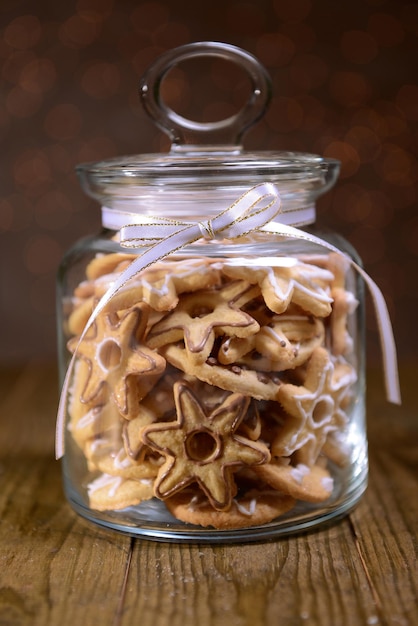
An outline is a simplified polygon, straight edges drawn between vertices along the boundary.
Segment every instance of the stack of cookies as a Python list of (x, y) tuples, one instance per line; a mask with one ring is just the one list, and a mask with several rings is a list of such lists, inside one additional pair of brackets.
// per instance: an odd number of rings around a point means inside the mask
[(178, 520), (200, 526), (229, 529), (266, 524), (289, 511), (297, 502), (324, 503), (331, 495), (335, 485), (329, 468), (349, 462), (345, 439), (357, 371), (350, 362), (353, 343), (348, 323), (357, 303), (347, 284), (348, 267), (344, 257), (334, 253), (296, 259), (292, 257), (246, 258), (169, 257), (142, 271), (111, 299), (78, 346), (79, 338), (96, 302), (136, 256), (119, 253), (95, 256), (86, 269), (86, 277), (73, 292), (71, 312), (67, 320), (70, 352), (78, 349), (70, 395), (68, 428), (88, 468), (86, 490), (91, 509), (118, 511), (157, 497)]

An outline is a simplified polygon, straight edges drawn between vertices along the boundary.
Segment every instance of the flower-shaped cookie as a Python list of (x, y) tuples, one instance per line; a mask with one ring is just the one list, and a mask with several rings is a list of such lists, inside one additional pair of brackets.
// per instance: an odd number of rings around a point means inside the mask
[[(102, 404), (110, 392), (121, 414), (128, 418), (136, 414), (138, 403), (155, 383), (164, 371), (166, 363), (163, 357), (143, 344), (141, 342), (147, 323), (147, 310), (145, 306), (138, 306), (129, 311), (121, 318), (114, 314), (99, 314), (92, 327), (78, 347), (77, 355), (88, 362), (89, 372), (80, 399), (86, 403)], [(68, 344), (69, 351), (77, 349), (78, 339), (73, 337)]]
[(325, 317), (330, 314), (332, 299), (329, 292), (329, 286), (333, 279), (333, 274), (327, 270), (310, 264), (287, 258), (274, 257), (263, 259), (263, 264), (258, 260), (253, 262), (249, 259), (233, 259), (224, 263), (222, 270), (229, 278), (243, 279), (253, 284), (258, 284), (267, 305), (273, 312), (280, 313), (286, 310), (291, 301), (300, 306), (303, 310), (319, 317)]
[(347, 421), (347, 417), (344, 411), (347, 395), (356, 378), (355, 370), (347, 362), (337, 362), (334, 366), (326, 349), (319, 347), (314, 350), (308, 365), (304, 384), (300, 386), (291, 384), (284, 384), (279, 388), (278, 399), (289, 416), (272, 445), (272, 454), (279, 457), (289, 456), (298, 450), (298, 462), (312, 466), (316, 461), (329, 433), (344, 427)]
[[(229, 336), (246, 337), (255, 333), (259, 330), (259, 323), (247, 313), (238, 308), (233, 302), (232, 293), (238, 298), (238, 289), (232, 289), (230, 284), (219, 290), (202, 290), (183, 296), (177, 307), (159, 322), (153, 326), (147, 338), (148, 345), (153, 348), (158, 348), (184, 339), (187, 354), (192, 363), (204, 363), (209, 356), (215, 341), (216, 336), (223, 335)], [(241, 281), (241, 294), (248, 290), (248, 283)]]
[(229, 394), (221, 404), (207, 415), (203, 407), (188, 385), (178, 381), (174, 386), (174, 393), (177, 411), (177, 422), (157, 423), (145, 428), (142, 435), (145, 444), (162, 454), (166, 459), (159, 471), (154, 487), (156, 496), (163, 499), (180, 491), (192, 483), (198, 483), (216, 510), (227, 510), (231, 505), (235, 486), (232, 473), (243, 466), (267, 463), (270, 457), (268, 449), (264, 444), (252, 441), (236, 434), (236, 430), (246, 414), (250, 398), (235, 393)]

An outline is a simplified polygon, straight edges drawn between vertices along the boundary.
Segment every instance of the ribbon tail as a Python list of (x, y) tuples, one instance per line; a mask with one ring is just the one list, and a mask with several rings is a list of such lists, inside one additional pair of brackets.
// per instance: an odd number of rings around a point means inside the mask
[(322, 239), (291, 226), (275, 222), (271, 222), (261, 229), (263, 230), (291, 238), (303, 239), (321, 246), (329, 250), (337, 253), (345, 257), (353, 268), (354, 267), (364, 280), (369, 290), (374, 306), (378, 323), (378, 328), (382, 353), (385, 382), (386, 396), (388, 401), (394, 404), (401, 405), (401, 397), (398, 370), (396, 347), (390, 317), (384, 297), (379, 287), (373, 280), (353, 259), (333, 245)]
[(354, 267), (361, 276), (367, 285), (375, 307), (381, 346), (383, 361), (386, 392), (388, 401), (394, 404), (401, 404), (401, 396), (398, 372), (397, 355), (395, 342), (390, 317), (384, 297), (380, 289), (367, 273), (357, 264), (353, 263)]

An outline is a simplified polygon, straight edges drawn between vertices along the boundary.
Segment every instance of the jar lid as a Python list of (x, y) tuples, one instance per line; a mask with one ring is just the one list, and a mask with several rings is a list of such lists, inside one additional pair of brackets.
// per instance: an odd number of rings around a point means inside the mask
[[(168, 134), (172, 143), (168, 154), (147, 154), (127, 156), (79, 165), (77, 170), (82, 186), (86, 193), (110, 208), (153, 214), (162, 210), (166, 216), (183, 216), (200, 218), (218, 212), (251, 186), (264, 182), (273, 182), (280, 190), (283, 210), (288, 211), (315, 203), (316, 198), (332, 186), (338, 176), (339, 161), (307, 153), (266, 151), (248, 152), (242, 149), (241, 141), (245, 132), (263, 116), (271, 97), (271, 82), (267, 72), (257, 59), (247, 52), (232, 45), (216, 42), (198, 42), (179, 47), (160, 56), (147, 70), (140, 81), (140, 94), (145, 110), (162, 130)], [(197, 122), (182, 117), (166, 105), (161, 96), (161, 85), (168, 72), (183, 61), (204, 56), (216, 57), (235, 62), (245, 70), (251, 81), (251, 95), (238, 113), (224, 120), (213, 122)]]

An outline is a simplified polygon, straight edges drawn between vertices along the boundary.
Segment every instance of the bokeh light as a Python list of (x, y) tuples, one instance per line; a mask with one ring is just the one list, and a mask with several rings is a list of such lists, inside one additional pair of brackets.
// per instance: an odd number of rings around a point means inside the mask
[(376, 41), (372, 35), (364, 31), (358, 30), (353, 30), (344, 32), (341, 39), (341, 51), (344, 58), (353, 63), (359, 64), (361, 65), (370, 63), (378, 55), (378, 47)]
[(401, 44), (405, 37), (405, 33), (402, 24), (398, 18), (391, 14), (375, 12), (369, 17), (367, 29), (379, 46), (384, 47), (393, 47)]
[[(257, 56), (272, 77), (273, 97), (264, 119), (243, 138), (247, 150), (286, 150), (318, 153), (341, 161), (341, 175), (335, 187), (319, 200), (318, 223), (336, 229), (357, 248), (367, 269), (382, 288), (393, 316), (400, 355), (418, 353), (418, 345), (411, 343), (406, 322), (411, 319), (411, 284), (415, 285), (418, 268), (418, 173), (417, 152), (418, 86), (416, 68), (416, 38), (418, 34), (418, 3), (372, 0), (355, 3), (340, 3), (330, 0), (272, 0), (199, 3), (186, 0), (176, 3), (165, 0), (69, 0), (65, 3), (22, 0), (0, 8), (0, 74), (3, 96), (0, 105), (0, 135), (2, 143), (2, 183), (0, 197), (1, 264), (11, 270), (0, 289), (1, 312), (11, 329), (2, 348), (2, 358), (25, 358), (45, 354), (55, 357), (55, 276), (60, 256), (74, 241), (100, 227), (100, 208), (81, 190), (75, 171), (77, 163), (96, 161), (120, 155), (169, 151), (170, 141), (143, 112), (138, 93), (139, 77), (156, 57), (167, 49), (193, 41), (213, 40), (234, 43)], [(177, 112), (202, 121), (223, 119), (236, 112), (248, 98), (249, 78), (226, 63), (213, 59), (206, 63), (174, 68), (163, 83), (164, 100)], [(16, 312), (30, 310), (30, 329), (24, 342), (13, 340), (19, 331)], [(368, 326), (376, 326), (372, 315), (368, 314)]]
[(303, 122), (303, 110), (300, 104), (294, 99), (280, 96), (273, 98), (270, 106), (266, 114), (266, 122), (271, 129), (282, 133), (288, 133), (293, 131), (301, 126)]
[(45, 235), (37, 235), (30, 239), (24, 251), (25, 264), (28, 271), (32, 274), (47, 274), (53, 271), (57, 267), (62, 255), (62, 250), (57, 241), (53, 237)]
[(273, 0), (274, 9), (279, 19), (288, 22), (299, 22), (305, 20), (308, 16), (311, 10), (311, 0), (293, 0), (290, 2), (283, 2), (280, 0)]
[(70, 139), (78, 135), (80, 132), (82, 124), (82, 115), (80, 109), (70, 103), (65, 103), (54, 106), (46, 115), (44, 123), (44, 128), (47, 135), (53, 139), (63, 141)]
[(333, 140), (325, 148), (323, 153), (325, 157), (339, 160), (341, 163), (341, 168), (340, 175), (341, 179), (350, 177), (357, 172), (360, 166), (360, 157), (356, 149), (348, 143), (343, 141)]
[(295, 57), (291, 64), (289, 72), (290, 78), (297, 89), (303, 92), (309, 92), (323, 85), (328, 77), (329, 72), (328, 65), (320, 56), (305, 53), (307, 54), (301, 54)]
[(58, 33), (59, 38), (65, 46), (78, 49), (88, 46), (94, 42), (100, 33), (100, 25), (96, 22), (87, 19), (81, 15), (77, 14), (69, 17), (61, 26)]
[(281, 33), (277, 32), (278, 33), (263, 33), (257, 41), (255, 53), (260, 62), (267, 66), (280, 67), (288, 65), (295, 54), (295, 44), (289, 37)]
[(3, 37), (5, 43), (15, 49), (24, 50), (31, 48), (37, 44), (41, 35), (41, 22), (37, 15), (26, 14), (15, 18), (5, 27)]
[(357, 107), (366, 104), (370, 99), (372, 95), (372, 87), (366, 76), (358, 72), (338, 70), (331, 76), (329, 86), (330, 93), (332, 97), (338, 105), (346, 107)]
[(80, 87), (90, 96), (99, 100), (105, 99), (113, 96), (118, 93), (120, 82), (120, 73), (116, 64), (99, 61), (92, 63), (83, 73), (80, 80)]

